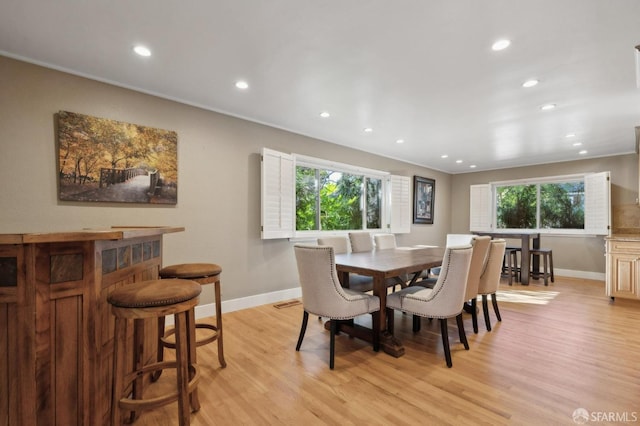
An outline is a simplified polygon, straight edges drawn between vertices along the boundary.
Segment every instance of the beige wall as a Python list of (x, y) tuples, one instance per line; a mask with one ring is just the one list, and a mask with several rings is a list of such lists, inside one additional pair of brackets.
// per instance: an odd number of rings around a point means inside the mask
[[(161, 225), (184, 226), (187, 232), (165, 235), (164, 263), (211, 261), (223, 266), (223, 301), (297, 287), (297, 275), (291, 242), (284, 240), (261, 241), (260, 236), (260, 152), (262, 147), (308, 155), (409, 176), (418, 175), (436, 179), (435, 225), (414, 225), (411, 234), (399, 236), (400, 244), (443, 244), (450, 227), (450, 175), (369, 154), (235, 118), (33, 65), (0, 56), (0, 179), (3, 183), (0, 193), (0, 233), (41, 232), (118, 225)], [(178, 135), (179, 188), (177, 206), (164, 206), (60, 202), (57, 198), (56, 148), (54, 130), (54, 113), (64, 110), (176, 131)], [(212, 301), (211, 289), (205, 288), (201, 304)]]
[[(578, 173), (611, 171), (611, 198), (614, 211), (619, 208), (640, 212), (635, 200), (638, 196), (638, 154), (625, 155), (543, 165), (456, 175), (452, 176), (452, 232), (467, 232), (469, 228), (469, 186), (473, 184), (482, 184), (494, 181), (574, 174)], [(541, 245), (553, 249), (555, 268), (569, 270), (605, 273), (604, 241), (602, 236), (593, 237), (558, 236), (542, 235)], [(640, 221), (636, 221), (636, 227), (640, 228)], [(633, 128), (629, 134), (633, 137)]]

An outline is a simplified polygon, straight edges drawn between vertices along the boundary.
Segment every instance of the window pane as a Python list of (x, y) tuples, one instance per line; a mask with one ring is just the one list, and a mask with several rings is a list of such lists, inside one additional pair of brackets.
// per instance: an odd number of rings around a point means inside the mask
[(366, 193), (367, 207), (366, 205), (367, 227), (369, 229), (380, 229), (381, 227), (382, 194), (382, 179), (367, 178)]
[(584, 182), (579, 182), (540, 184), (540, 214), (541, 228), (568, 229), (584, 229)]
[(318, 229), (316, 199), (317, 199), (316, 170), (304, 167), (296, 167), (296, 230), (314, 230)]
[(511, 186), (496, 187), (496, 192), (497, 204), (496, 208), (497, 224), (497, 228), (526, 229), (536, 229), (536, 204), (537, 192), (536, 185), (515, 185)]
[(362, 219), (361, 198), (363, 177), (338, 172), (326, 171), (321, 171), (320, 206), (321, 204), (321, 230), (347, 230), (362, 229)]

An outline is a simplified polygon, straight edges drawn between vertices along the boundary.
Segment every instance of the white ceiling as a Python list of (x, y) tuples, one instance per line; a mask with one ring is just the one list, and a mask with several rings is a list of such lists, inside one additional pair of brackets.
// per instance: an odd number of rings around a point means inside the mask
[[(323, 140), (452, 173), (457, 173), (635, 152), (635, 126), (640, 126), (640, 90), (637, 86), (635, 46), (640, 44), (640, 0), (194, 0), (190, 1), (148, 0), (123, 1), (71, 0), (1, 0), (0, 5), (0, 54), (10, 56), (277, 127)], [(147, 59), (131, 53), (135, 43), (146, 44), (154, 54)], [(491, 43), (502, 37), (513, 41), (509, 49), (492, 52)], [(521, 84), (532, 77), (541, 80), (536, 87), (525, 89)], [(250, 88), (242, 92), (233, 85), (239, 79), (248, 81)], [(557, 103), (555, 110), (541, 112), (540, 105)], [(321, 111), (331, 112), (331, 118), (320, 118)]]

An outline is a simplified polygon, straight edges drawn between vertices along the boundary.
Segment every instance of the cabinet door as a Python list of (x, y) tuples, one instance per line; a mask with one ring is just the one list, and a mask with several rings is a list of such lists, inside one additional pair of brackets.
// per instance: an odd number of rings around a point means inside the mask
[(638, 285), (637, 285), (640, 262), (638, 260), (640, 256), (632, 254), (612, 254), (611, 289), (611, 297), (634, 298), (638, 298)]

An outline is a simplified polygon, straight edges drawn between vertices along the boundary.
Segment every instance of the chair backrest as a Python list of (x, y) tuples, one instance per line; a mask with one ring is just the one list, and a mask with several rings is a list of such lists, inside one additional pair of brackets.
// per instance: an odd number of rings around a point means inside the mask
[(463, 245), (467, 245), (471, 244), (471, 241), (475, 235), (473, 234), (447, 234), (446, 239), (446, 247), (449, 247)]
[(376, 249), (385, 249), (396, 248), (396, 239), (394, 234), (374, 234), (374, 238)]
[(498, 290), (502, 271), (502, 266), (506, 245), (506, 241), (503, 239), (496, 239), (491, 241), (486, 265), (482, 274), (479, 280), (478, 294), (493, 294)]
[(334, 248), (334, 254), (343, 254), (349, 252), (349, 239), (345, 236), (328, 236), (326, 237), (321, 237), (317, 239), (317, 244), (320, 246), (330, 246)]
[(472, 245), (447, 247), (444, 254), (441, 272), (429, 296), (429, 313), (432, 318), (446, 318), (455, 316), (461, 312), (465, 298), (465, 292), (473, 250)]
[(373, 241), (369, 232), (351, 232), (348, 234), (351, 245), (351, 251), (355, 253), (362, 252), (373, 251)]
[(476, 297), (478, 294), (478, 289), (480, 278), (483, 272), (488, 255), (491, 237), (487, 236), (473, 236), (472, 239), (473, 251), (468, 275), (465, 300), (469, 300)]
[[(353, 310), (358, 308), (357, 304), (352, 303), (354, 298), (345, 292), (339, 281), (335, 264), (334, 248), (330, 246), (302, 245), (295, 245), (294, 248), (302, 294), (302, 300), (305, 311), (312, 314), (332, 319), (347, 318), (352, 318), (354, 314)], [(374, 297), (362, 293), (358, 304), (368, 305), (367, 299)], [(365, 307), (362, 312), (356, 313), (358, 315), (368, 311)]]

